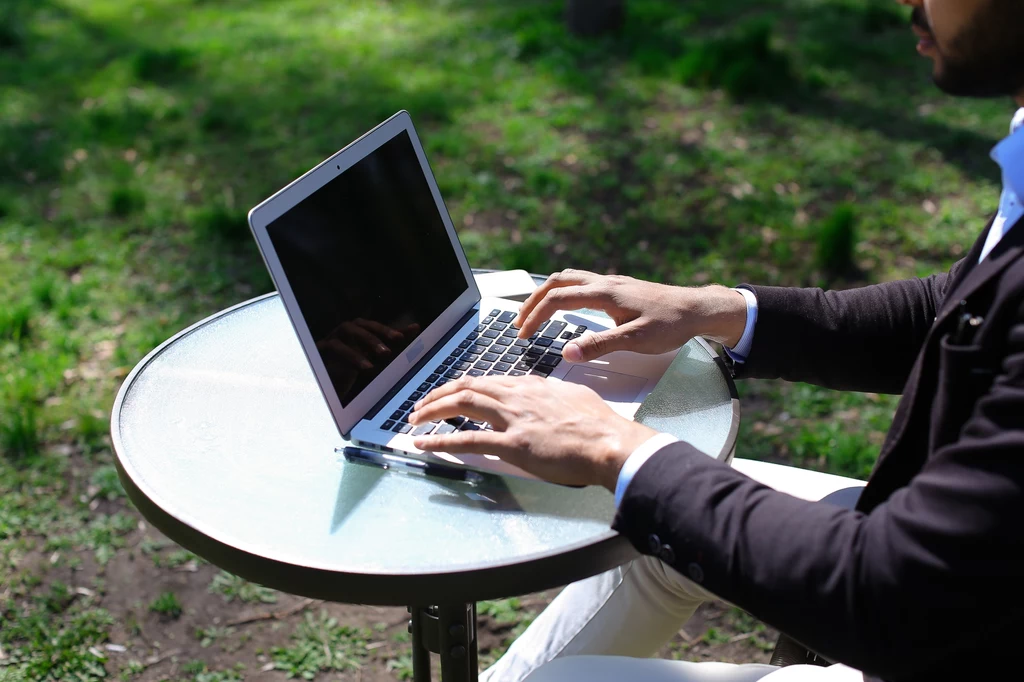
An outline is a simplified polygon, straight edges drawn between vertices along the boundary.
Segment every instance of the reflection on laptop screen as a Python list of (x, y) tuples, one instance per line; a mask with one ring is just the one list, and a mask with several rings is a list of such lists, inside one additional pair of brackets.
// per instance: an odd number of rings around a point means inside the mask
[(466, 290), (468, 286), (407, 131), (403, 131), (270, 224), (267, 230), (292, 290), (343, 407), (378, 376), (404, 349)]

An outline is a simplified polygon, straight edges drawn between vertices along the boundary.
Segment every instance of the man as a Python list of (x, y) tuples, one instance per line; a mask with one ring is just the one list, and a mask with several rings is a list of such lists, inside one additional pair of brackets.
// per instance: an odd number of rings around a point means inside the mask
[[(413, 423), (463, 414), (492, 423), (496, 431), (422, 437), (416, 444), (425, 449), (493, 453), (556, 483), (602, 485), (615, 492), (618, 511), (614, 524), (646, 556), (625, 567), (568, 587), (489, 674), (489, 680), (678, 680), (973, 680), (994, 677), (993, 670), (1020, 667), (1014, 656), (1024, 618), (1024, 230), (1017, 196), (1024, 190), (1024, 133), (1012, 134), (991, 153), (1003, 172), (1004, 187), (999, 209), (966, 258), (944, 274), (839, 292), (755, 286), (685, 289), (569, 271), (554, 276), (525, 302), (517, 323), (525, 337), (556, 309), (604, 308), (620, 326), (566, 345), (564, 357), (580, 362), (620, 348), (655, 354), (679, 346), (695, 334), (717, 339), (734, 352), (738, 376), (775, 377), (849, 390), (903, 393), (876, 467), (854, 510), (803, 501), (767, 488), (688, 445), (616, 416), (591, 390), (570, 384), (498, 377), (458, 381), (432, 392), (416, 406)], [(949, 94), (1013, 97), (1024, 107), (1024, 3), (1019, 0), (904, 0), (912, 6), (918, 51), (934, 61), (934, 82)], [(778, 668), (643, 660), (667, 640), (710, 592), (761, 618), (837, 665)]]

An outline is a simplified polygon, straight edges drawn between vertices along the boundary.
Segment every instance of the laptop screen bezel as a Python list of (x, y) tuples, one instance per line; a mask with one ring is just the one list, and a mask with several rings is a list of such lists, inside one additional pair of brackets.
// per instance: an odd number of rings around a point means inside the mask
[[(300, 343), (340, 432), (346, 439), (353, 428), (442, 338), (480, 299), (480, 294), (467, 259), (408, 112), (403, 110), (330, 157), (252, 209), (249, 214), (249, 223), (270, 275), (279, 293)], [(357, 163), (403, 132), (408, 134), (465, 280), (466, 288), (391, 364), (344, 407), (332, 383), (268, 233), (268, 226)], [(387, 267), (386, 255), (382, 255), (382, 267)], [(354, 235), (353, 245), (358, 245), (358, 236)]]

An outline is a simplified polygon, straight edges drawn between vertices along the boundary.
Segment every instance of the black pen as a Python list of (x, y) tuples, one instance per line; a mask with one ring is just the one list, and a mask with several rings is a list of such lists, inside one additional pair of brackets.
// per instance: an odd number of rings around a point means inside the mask
[(347, 461), (365, 464), (387, 470), (393, 470), (414, 475), (431, 476), (450, 480), (475, 484), (483, 480), (483, 476), (478, 473), (464, 469), (426, 462), (354, 446), (346, 446), (342, 448), (336, 448), (336, 452), (340, 450)]

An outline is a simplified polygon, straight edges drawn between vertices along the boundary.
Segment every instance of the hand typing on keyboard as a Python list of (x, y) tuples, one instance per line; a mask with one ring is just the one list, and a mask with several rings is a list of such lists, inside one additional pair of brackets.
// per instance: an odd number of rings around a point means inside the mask
[(463, 430), (417, 436), (414, 441), (418, 448), (437, 452), (491, 454), (546, 480), (567, 485), (601, 485), (613, 491), (622, 465), (632, 452), (657, 433), (650, 428), (619, 416), (591, 388), (567, 382), (549, 382), (538, 376), (491, 376), (475, 377), (465, 376), (433, 390), (418, 401), (407, 419), (413, 427), (460, 417), (490, 424), (494, 430)]
[(740, 293), (722, 286), (687, 288), (653, 283), (616, 275), (601, 275), (579, 270), (565, 270), (554, 274), (525, 301), (514, 324), (519, 329), (519, 338), (528, 338), (557, 311), (590, 308), (605, 311), (619, 325), (609, 330), (582, 336), (578, 331), (550, 328), (564, 323), (552, 322), (543, 335), (564, 340), (563, 358), (571, 362), (589, 361), (614, 351), (625, 350), (648, 354), (659, 354), (679, 348), (695, 336), (701, 335), (731, 347), (738, 343), (746, 323), (746, 301)]

